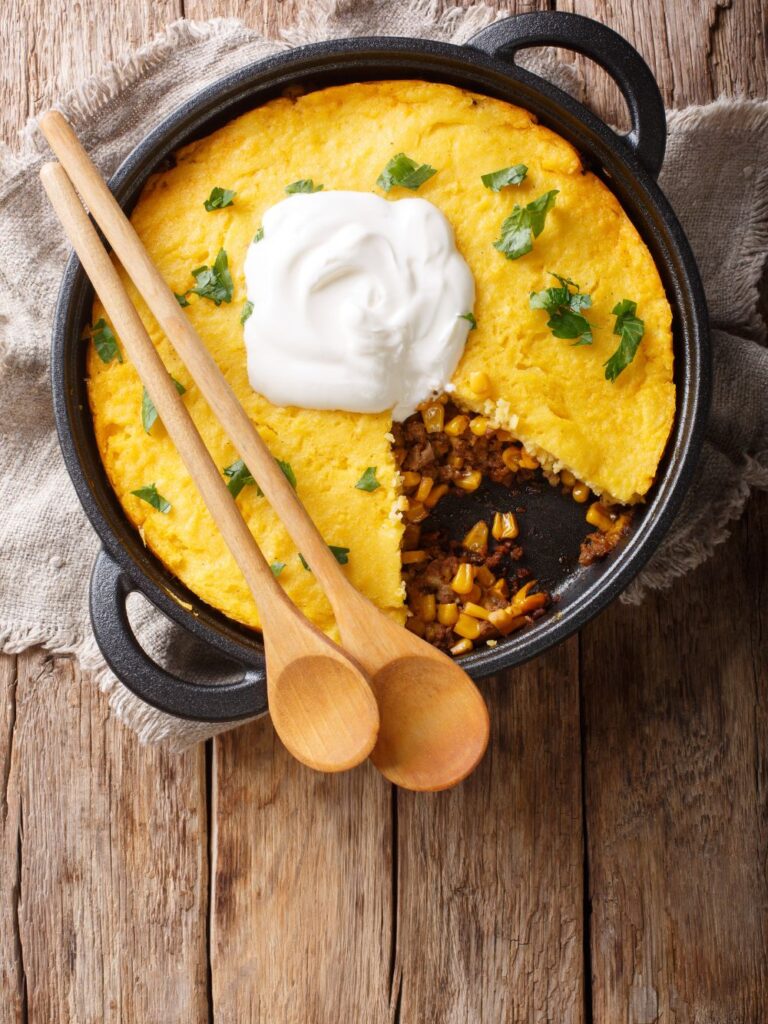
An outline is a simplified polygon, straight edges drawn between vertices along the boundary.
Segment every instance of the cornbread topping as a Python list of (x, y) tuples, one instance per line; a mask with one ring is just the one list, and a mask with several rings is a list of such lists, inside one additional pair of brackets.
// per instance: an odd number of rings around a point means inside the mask
[(427, 200), (412, 198), (389, 201), (368, 192), (323, 191), (292, 195), (264, 211), (262, 235), (249, 246), (244, 268), (248, 301), (253, 305), (244, 327), (250, 385), (276, 405), (364, 413), (392, 410), (394, 419), (403, 421), (423, 401), (445, 390), (461, 357), (471, 324), (464, 315), (472, 310), (475, 290), (472, 273), (456, 247), (452, 227), (443, 213)]

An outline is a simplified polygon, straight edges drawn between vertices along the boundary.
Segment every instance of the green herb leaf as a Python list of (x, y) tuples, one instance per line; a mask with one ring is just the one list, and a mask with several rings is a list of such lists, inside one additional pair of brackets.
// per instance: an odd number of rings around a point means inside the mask
[(387, 193), (395, 186), (415, 191), (436, 173), (436, 169), (427, 164), (419, 164), (402, 152), (390, 159), (377, 179), (376, 184)]
[(518, 259), (533, 249), (533, 239), (541, 234), (544, 228), (547, 214), (555, 204), (559, 190), (551, 190), (525, 206), (515, 205), (512, 212), (502, 223), (500, 236), (494, 243), (494, 247), (509, 259)]
[(116, 335), (102, 317), (93, 325), (90, 335), (99, 358), (107, 364), (116, 358), (119, 363), (123, 363), (123, 356), (118, 343)]
[(182, 308), (190, 306), (190, 304), (185, 294), (174, 293), (174, 295), (179, 304)]
[(214, 187), (211, 192), (209, 197), (204, 203), (204, 208), (209, 212), (227, 207), (233, 204), (233, 200), (237, 193), (233, 190)]
[(590, 324), (580, 311), (591, 306), (591, 296), (578, 291), (578, 284), (557, 274), (552, 274), (560, 283), (559, 287), (550, 287), (538, 292), (531, 292), (529, 302), (531, 309), (542, 309), (549, 313), (548, 326), (556, 338), (573, 339), (576, 346), (592, 344), (592, 329)]
[(223, 302), (231, 303), (233, 292), (233, 282), (228, 266), (227, 252), (222, 247), (219, 251), (212, 267), (205, 265), (192, 270), (192, 275), (196, 281), (196, 286), (181, 295), (175, 295), (181, 306), (189, 305), (187, 298), (188, 294), (196, 294), (201, 297), (210, 299), (217, 307)]
[(294, 472), (288, 462), (276, 459), (278, 465), (288, 480), (294, 490), (296, 490), (297, 482)]
[[(145, 432), (149, 434), (158, 416), (157, 411), (145, 386), (143, 390), (141, 412), (142, 422)], [(179, 381), (172, 377), (173, 382), (179, 395), (184, 395), (186, 388)]]
[(613, 382), (633, 360), (636, 354), (644, 333), (644, 321), (636, 316), (637, 303), (631, 300), (624, 299), (611, 310), (617, 318), (613, 333), (620, 336), (621, 340), (617, 349), (611, 357), (605, 363), (605, 378)]
[(286, 563), (278, 561), (275, 561), (271, 563), (270, 567), (273, 574), (276, 578), (280, 576), (281, 573), (286, 566)]
[(345, 547), (341, 547), (333, 545), (327, 545), (339, 564), (344, 565), (348, 564), (349, 560), (349, 555), (350, 549)]
[(471, 311), (459, 315), (459, 317), (468, 321), (470, 325), (470, 331), (477, 329), (477, 322), (474, 315)]
[(313, 179), (301, 179), (285, 187), (286, 194), (309, 193), (315, 193), (324, 189), (322, 184), (315, 185)]
[[(224, 475), (229, 478), (227, 488), (235, 499), (246, 485), (258, 485), (245, 464), (242, 459), (238, 459), (233, 463), (223, 469)], [(259, 488), (259, 496), (262, 493)]]
[(382, 486), (376, 478), (377, 467), (368, 467), (355, 485), (356, 488), (367, 492), (371, 492)]
[(260, 242), (264, 237), (264, 230), (263, 226), (260, 226), (254, 236), (253, 240), (254, 244)]
[(309, 566), (301, 552), (299, 552), (298, 555), (300, 561), (303, 567), (306, 571), (311, 571)]
[(131, 492), (131, 494), (139, 498), (149, 504), (154, 508), (164, 514), (169, 512), (172, 506), (163, 496), (158, 493), (155, 482)]
[(241, 326), (245, 323), (253, 313), (254, 304), (249, 299), (244, 303), (240, 319)]
[(494, 192), (498, 192), (503, 188), (512, 185), (520, 185), (526, 177), (528, 169), (526, 165), (521, 163), (513, 166), (504, 168), (496, 171), (481, 175), (481, 180), (485, 187)]

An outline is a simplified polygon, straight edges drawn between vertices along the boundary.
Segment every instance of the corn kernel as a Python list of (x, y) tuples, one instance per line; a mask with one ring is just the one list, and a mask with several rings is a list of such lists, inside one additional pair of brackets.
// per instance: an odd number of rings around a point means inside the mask
[(435, 507), (441, 498), (448, 492), (449, 488), (447, 484), (440, 484), (431, 489), (428, 496), (425, 501), (426, 507), (430, 509)]
[(458, 454), (454, 453), (449, 456), (448, 460), (448, 465), (452, 468), (458, 469), (463, 467), (464, 463), (464, 458)]
[(507, 468), (512, 472), (516, 472), (520, 467), (520, 458), (521, 454), (519, 449), (511, 445), (502, 452), (502, 460)]
[(469, 417), (462, 414), (460, 414), (453, 417), (446, 425), (444, 429), (446, 434), (453, 436), (459, 436), (465, 432), (469, 424)]
[(536, 583), (535, 579), (525, 584), (513, 597), (508, 609), (513, 616), (520, 616), (525, 615), (532, 611), (545, 605), (547, 600), (546, 594), (542, 593), (532, 594), (528, 593)]
[(502, 597), (507, 598), (509, 595), (509, 587), (506, 579), (502, 578), (498, 578), (491, 588), (492, 592)]
[(445, 414), (444, 406), (438, 402), (433, 402), (426, 406), (422, 411), (421, 415), (427, 432), (432, 433), (439, 432), (443, 430)]
[(409, 522), (418, 523), (424, 520), (429, 515), (429, 511), (422, 503), (418, 502), (410, 501), (408, 509), (404, 513), (405, 517)]
[(427, 560), (427, 553), (423, 550), (411, 550), (409, 551), (403, 551), (401, 555), (401, 561), (403, 565), (417, 564)]
[(487, 524), (484, 521), (480, 520), (468, 531), (463, 540), (463, 546), (468, 550), (483, 555), (487, 554), (489, 532)]
[(446, 626), (452, 626), (458, 621), (459, 615), (459, 609), (457, 603), (440, 604), (437, 608), (437, 619), (440, 624)]
[(460, 636), (470, 640), (474, 640), (478, 638), (481, 631), (481, 625), (478, 620), (467, 615), (462, 612), (459, 616), (457, 623), (453, 626), (453, 631)]
[(476, 416), (470, 421), (469, 428), (472, 433), (477, 436), (483, 436), (487, 433), (488, 425), (488, 419), (483, 416)]
[(417, 601), (414, 609), (421, 620), (427, 623), (433, 622), (436, 617), (436, 599), (432, 592), (427, 594), (422, 594)]
[(482, 598), (482, 591), (479, 585), (475, 583), (471, 589), (466, 596), (466, 600), (473, 603), (479, 603)]
[(463, 613), (477, 619), (485, 620), (489, 618), (489, 611), (477, 603), (467, 601), (462, 608)]
[(469, 563), (461, 563), (458, 568), (454, 577), (450, 584), (452, 589), (459, 594), (467, 594), (471, 591), (474, 584), (474, 579), (473, 566)]
[(475, 580), (483, 587), (490, 587), (494, 585), (497, 580), (486, 565), (482, 565), (475, 568)]
[(589, 508), (586, 515), (586, 519), (589, 524), (595, 526), (602, 532), (607, 532), (614, 526), (614, 520), (600, 502), (595, 502)]
[(451, 655), (459, 656), (471, 652), (473, 649), (473, 644), (471, 640), (467, 639), (462, 639), (450, 648)]
[(406, 523), (404, 530), (402, 544), (403, 550), (412, 550), (417, 548), (419, 544), (421, 535), (421, 528), (418, 524)]
[(424, 637), (426, 631), (426, 627), (424, 622), (414, 616), (410, 616), (406, 621), (405, 628), (422, 638)]
[(480, 371), (475, 371), (470, 374), (469, 383), (471, 390), (477, 395), (484, 395), (490, 390), (490, 380), (487, 373)]
[(514, 440), (513, 435), (508, 431), (504, 429), (500, 429), (495, 433), (498, 439), (503, 442), (510, 442)]
[(506, 635), (515, 630), (525, 625), (526, 621), (524, 617), (513, 615), (508, 607), (494, 611), (489, 614), (489, 620), (501, 635)]
[(459, 488), (467, 492), (472, 492), (478, 489), (482, 481), (482, 473), (479, 471), (469, 471), (463, 474), (455, 482)]
[(566, 470), (562, 470), (560, 473), (560, 480), (563, 485), (571, 489), (576, 483), (576, 478), (570, 471)]
[(434, 482), (433, 478), (427, 476), (423, 476), (416, 491), (415, 498), (417, 502), (425, 502), (433, 486)]
[(590, 492), (589, 488), (583, 483), (579, 482), (574, 485), (571, 492), (571, 495), (574, 501), (578, 503), (582, 503), (586, 502), (589, 496)]
[(405, 489), (411, 489), (416, 487), (419, 485), (421, 478), (421, 474), (413, 471), (405, 471), (402, 475), (402, 484)]
[(520, 458), (520, 464), (523, 469), (535, 469), (539, 467), (539, 463), (535, 456), (528, 452), (527, 450), (523, 449)]
[(513, 539), (517, 537), (519, 533), (519, 529), (514, 513), (508, 512), (506, 513), (495, 513), (492, 529), (492, 535), (496, 540), (507, 539)]

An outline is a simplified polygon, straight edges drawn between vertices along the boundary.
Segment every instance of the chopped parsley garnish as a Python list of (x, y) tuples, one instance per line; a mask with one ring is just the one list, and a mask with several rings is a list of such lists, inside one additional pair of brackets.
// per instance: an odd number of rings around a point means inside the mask
[(436, 173), (436, 169), (427, 164), (419, 164), (402, 152), (390, 159), (377, 179), (376, 184), (387, 193), (395, 186), (412, 190), (416, 190)]
[(470, 325), (470, 331), (477, 329), (477, 322), (475, 317), (473, 313), (470, 311), (459, 315), (459, 318), (464, 319), (468, 321)]
[(560, 287), (550, 287), (538, 292), (532, 292), (529, 300), (531, 309), (544, 309), (549, 315), (548, 326), (556, 338), (575, 339), (574, 346), (592, 344), (592, 327), (580, 311), (591, 306), (591, 296), (578, 291), (578, 285), (569, 279), (556, 274), (552, 274), (560, 283)]
[(349, 560), (349, 554), (350, 550), (349, 548), (332, 545), (327, 545), (339, 564), (344, 565), (348, 564)]
[(260, 226), (254, 236), (253, 240), (254, 244), (260, 242), (264, 237), (264, 230), (263, 226)]
[(93, 341), (97, 354), (102, 361), (107, 364), (116, 358), (119, 363), (123, 363), (123, 356), (117, 341), (117, 336), (102, 317), (93, 326), (89, 334)]
[(224, 208), (233, 205), (233, 200), (236, 195), (236, 191), (219, 187), (214, 187), (211, 192), (209, 197), (204, 203), (204, 208), (209, 212)]
[(229, 478), (227, 485), (228, 489), (235, 499), (245, 486), (257, 484), (256, 482), (242, 459), (238, 459), (233, 463), (223, 469), (224, 475)]
[(528, 168), (523, 163), (481, 175), (481, 180), (485, 187), (494, 192), (499, 192), (502, 188), (513, 185), (520, 185), (524, 180), (527, 174)]
[[(145, 386), (143, 390), (141, 413), (143, 426), (146, 433), (150, 433), (152, 427), (157, 419), (158, 414), (154, 404)], [(183, 395), (186, 390), (185, 386), (172, 377), (173, 382), (179, 395)]]
[(276, 578), (279, 577), (281, 573), (284, 569), (286, 567), (286, 563), (279, 561), (275, 561), (271, 563), (270, 568), (273, 574)]
[(371, 492), (382, 486), (376, 477), (377, 467), (371, 467), (369, 466), (355, 485), (356, 488), (367, 492)]
[(612, 311), (617, 318), (613, 333), (621, 338), (618, 348), (605, 364), (605, 378), (613, 382), (633, 360), (636, 354), (644, 333), (644, 321), (636, 316), (637, 303), (631, 300), (624, 299), (616, 305)]
[(240, 318), (241, 325), (245, 324), (245, 323), (253, 313), (254, 304), (249, 299), (244, 303)]
[(303, 567), (307, 571), (311, 571), (309, 566), (301, 552), (299, 552), (298, 557)]
[(192, 270), (192, 275), (196, 281), (196, 286), (180, 295), (176, 294), (177, 301), (183, 306), (189, 305), (187, 295), (196, 294), (202, 298), (209, 298), (217, 307), (223, 302), (231, 303), (233, 294), (233, 282), (228, 266), (227, 252), (222, 247), (217, 255), (212, 268), (205, 265)]
[(500, 236), (494, 243), (494, 247), (509, 259), (518, 259), (533, 249), (533, 239), (539, 236), (544, 228), (547, 215), (554, 205), (559, 190), (551, 190), (525, 206), (515, 205), (512, 212), (502, 223)]
[(159, 494), (155, 482), (131, 492), (131, 494), (139, 498), (149, 504), (154, 508), (164, 514), (168, 513), (172, 507), (170, 503), (161, 495)]
[(292, 468), (288, 462), (278, 459), (275, 460), (294, 490), (296, 490), (297, 482), (296, 477)]
[(315, 193), (324, 189), (322, 184), (315, 185), (313, 179), (301, 179), (286, 186), (284, 191), (288, 194), (307, 193)]

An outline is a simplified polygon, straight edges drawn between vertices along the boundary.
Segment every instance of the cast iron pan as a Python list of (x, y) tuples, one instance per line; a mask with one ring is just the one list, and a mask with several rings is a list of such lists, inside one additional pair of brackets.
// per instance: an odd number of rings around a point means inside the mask
[[(637, 511), (629, 539), (601, 563), (581, 569), (575, 560), (585, 532), (584, 509), (546, 485), (528, 488), (513, 499), (526, 508), (521, 535), (528, 567), (559, 597), (555, 612), (529, 630), (464, 657), (462, 664), (475, 679), (518, 664), (551, 647), (582, 626), (622, 591), (660, 543), (688, 485), (701, 443), (709, 392), (709, 348), (705, 300), (695, 262), (677, 220), (655, 182), (664, 155), (666, 126), (663, 105), (655, 80), (637, 52), (616, 33), (591, 20), (572, 14), (542, 12), (523, 15), (493, 24), (463, 47), (405, 38), (359, 38), (312, 45), (253, 64), (207, 88), (151, 132), (122, 165), (109, 184), (126, 211), (132, 208), (148, 175), (181, 146), (296, 85), (308, 90), (351, 81), (409, 78), (447, 82), (521, 105), (578, 148), (587, 165), (607, 181), (651, 249), (674, 311), (677, 407), (675, 427), (648, 503)], [(68, 262), (58, 301), (52, 345), (52, 381), (56, 420), (65, 461), (84, 508), (104, 544), (91, 576), (91, 613), (95, 637), (110, 667), (139, 697), (170, 714), (191, 719), (226, 721), (257, 715), (267, 708), (263, 651), (259, 636), (210, 608), (182, 585), (142, 544), (110, 488), (97, 451), (88, 410), (82, 331), (90, 316), (92, 292), (76, 257)], [(129, 626), (125, 605), (128, 593), (140, 590), (158, 609), (222, 655), (244, 666), (241, 680), (203, 687), (178, 679), (155, 664), (140, 647)], [(550, 44), (582, 53), (605, 68), (619, 85), (631, 113), (632, 130), (620, 137), (575, 100), (513, 63), (519, 49)], [(500, 507), (490, 486), (461, 501), (441, 503), (441, 520), (456, 536), (479, 517)]]

